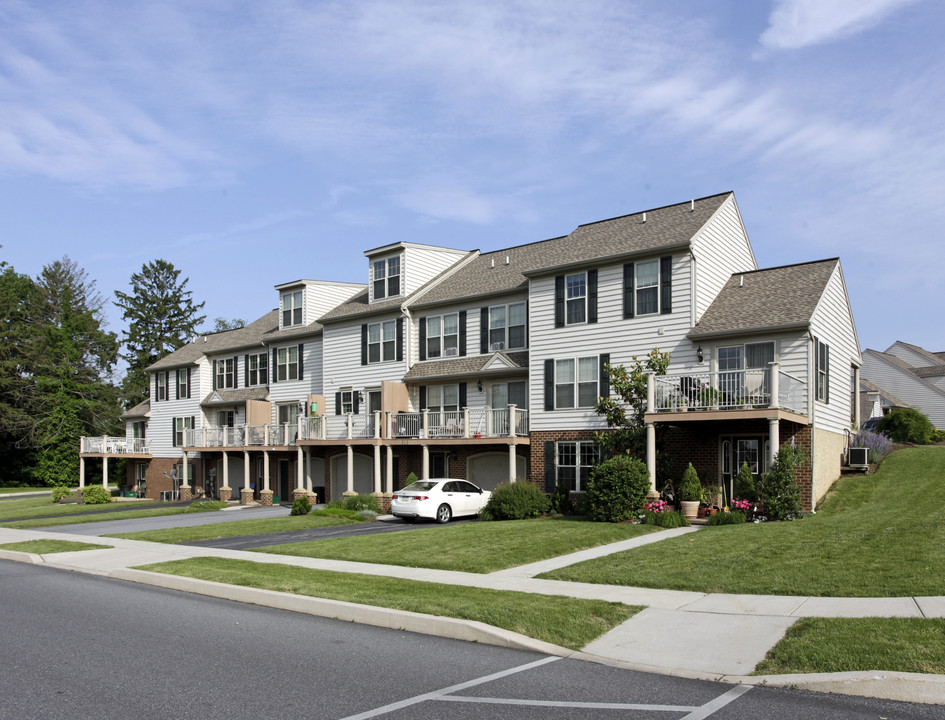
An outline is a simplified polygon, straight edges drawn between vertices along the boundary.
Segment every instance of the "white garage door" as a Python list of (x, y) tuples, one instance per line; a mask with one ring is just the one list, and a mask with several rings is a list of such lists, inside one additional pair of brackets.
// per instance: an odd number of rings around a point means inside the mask
[[(467, 466), (467, 477), (470, 481), (486, 490), (494, 490), (500, 483), (508, 482), (508, 470), (509, 464), (508, 453), (502, 452), (491, 452), (468, 457)], [(516, 459), (516, 478), (522, 480), (526, 479), (526, 459), (520, 455)]]
[[(353, 491), (360, 494), (368, 494), (374, 491), (373, 480), (373, 459), (366, 455), (355, 453), (353, 457), (354, 477), (354, 482)], [(345, 453), (331, 458), (332, 485), (331, 499), (340, 499), (343, 493), (347, 491), (347, 457)]]

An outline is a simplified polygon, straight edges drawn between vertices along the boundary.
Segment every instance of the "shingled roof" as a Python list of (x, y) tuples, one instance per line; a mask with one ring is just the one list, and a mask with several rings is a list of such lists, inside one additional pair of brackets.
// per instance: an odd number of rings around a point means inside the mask
[(838, 257), (825, 260), (734, 274), (687, 336), (692, 339), (807, 327), (833, 273), (838, 263)]
[[(264, 340), (273, 339), (268, 336), (278, 331), (279, 321), (279, 310), (273, 310), (257, 320), (241, 328), (203, 335), (174, 352), (159, 360), (147, 368), (148, 372), (171, 368), (182, 367), (195, 364), (202, 356), (261, 344)], [(304, 332), (311, 332), (310, 325)], [(274, 339), (280, 339), (278, 335)]]
[(249, 400), (267, 400), (269, 396), (269, 390), (265, 387), (255, 387), (251, 388), (243, 388), (232, 390), (215, 390), (208, 394), (201, 403), (201, 406), (227, 405), (242, 404)]
[(150, 416), (150, 400), (144, 400), (123, 413), (119, 416), (121, 420), (126, 420), (136, 418), (146, 418)]
[(506, 374), (527, 369), (528, 365), (528, 351), (506, 353), (501, 352), (490, 355), (483, 355), (444, 360), (438, 360), (416, 363), (404, 377), (406, 382), (452, 377), (459, 377), (483, 374), (485, 366), (489, 364), (496, 354), (508, 361), (509, 365), (498, 365), (493, 369), (486, 371), (489, 375), (500, 374)]

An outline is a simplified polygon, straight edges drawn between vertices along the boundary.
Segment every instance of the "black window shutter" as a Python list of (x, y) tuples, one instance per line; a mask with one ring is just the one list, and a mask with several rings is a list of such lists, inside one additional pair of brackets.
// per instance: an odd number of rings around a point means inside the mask
[(368, 324), (362, 324), (361, 329), (361, 365), (368, 365)]
[(628, 263), (623, 265), (623, 314), (624, 318), (634, 318), (634, 263)]
[(597, 308), (598, 302), (598, 272), (595, 268), (587, 271), (587, 291), (588, 295), (587, 300), (588, 310), (587, 315), (588, 319), (588, 323), (596, 323), (598, 318)]
[(303, 359), (304, 343), (300, 343), (298, 346), (298, 379), (301, 380), (303, 379)]
[[(247, 353), (244, 357), (244, 387), (249, 387), (250, 383), (249, 378), (249, 356)], [(258, 376), (258, 369), (257, 374)]]
[(426, 386), (419, 386), (419, 401), (420, 411), (424, 410), (427, 406), (426, 391)]
[(342, 394), (340, 391), (335, 393), (335, 415), (342, 415)]
[(610, 361), (610, 357), (609, 353), (604, 353), (599, 356), (599, 396), (605, 398), (610, 396), (609, 374), (606, 368)]
[(419, 322), (419, 360), (422, 361), (426, 360), (426, 328), (427, 318), (421, 318)]
[(186, 388), (187, 398), (191, 398), (191, 369), (186, 367), (185, 371), (186, 375)]
[(480, 353), (485, 354), (489, 351), (488, 347), (489, 329), (488, 327), (489, 315), (488, 307), (482, 307), (480, 313)]
[(461, 410), (467, 406), (467, 383), (462, 381), (459, 385), (459, 409)]
[(359, 393), (352, 390), (352, 410), (353, 414), (359, 414)]
[(459, 356), (465, 356), (467, 351), (466, 350), (466, 310), (459, 312)]
[(554, 410), (555, 392), (554, 374), (555, 366), (553, 358), (544, 360), (544, 383), (545, 387), (544, 407), (546, 411)]
[(529, 347), (530, 343), (529, 332), (529, 311), (530, 307), (528, 301), (526, 301), (526, 310), (525, 333), (525, 348)]
[(212, 390), (217, 390), (217, 375), (218, 361), (214, 359), (213, 364)]
[(396, 361), (403, 361), (403, 317), (398, 317), (396, 324)]
[(563, 327), (565, 323), (565, 279), (564, 275), (559, 275), (555, 277), (555, 327)]
[(555, 457), (555, 445), (554, 441), (545, 441), (544, 446), (545, 472), (545, 491), (549, 493), (555, 492), (556, 488)]
[(672, 256), (667, 256), (660, 259), (660, 291), (661, 295), (660, 302), (660, 314), (670, 314), (672, 311)]
[(277, 363), (278, 358), (277, 353), (277, 349), (273, 348), (272, 353), (272, 362), (270, 372), (270, 382), (275, 384), (278, 380)]
[(825, 346), (825, 403), (829, 404), (830, 400), (829, 392), (830, 384), (829, 385), (830, 375), (829, 350), (829, 346)]
[(175, 399), (183, 399), (179, 397), (180, 373), (183, 371), (179, 368), (176, 372), (176, 376), (174, 386), (174, 395)]
[(239, 388), (238, 381), (238, 356), (233, 356), (233, 385), (234, 389)]
[(177, 440), (176, 433), (176, 418), (171, 418), (172, 440), (172, 447), (178, 447), (176, 440)]

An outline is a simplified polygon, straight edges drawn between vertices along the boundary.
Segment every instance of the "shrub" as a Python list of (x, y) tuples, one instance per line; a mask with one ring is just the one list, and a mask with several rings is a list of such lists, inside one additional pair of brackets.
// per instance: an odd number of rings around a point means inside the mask
[(531, 483), (519, 480), (513, 483), (502, 483), (492, 493), (486, 505), (480, 513), (480, 517), (485, 520), (516, 520), (537, 517), (550, 511), (551, 505), (549, 498), (539, 487)]
[(650, 488), (649, 474), (646, 465), (638, 459), (625, 455), (617, 455), (601, 463), (592, 469), (586, 492), (590, 516), (594, 521), (611, 522), (621, 522), (637, 516)]
[(801, 516), (800, 491), (797, 485), (794, 468), (805, 461), (801, 448), (783, 445), (777, 455), (769, 473), (763, 475), (757, 489), (759, 501), (768, 520), (787, 520), (796, 518)]
[(738, 510), (734, 510), (729, 512), (718, 512), (708, 518), (706, 526), (714, 526), (738, 524), (743, 524), (747, 521), (745, 513)]
[(690, 522), (679, 512), (659, 512), (645, 511), (643, 517), (643, 524), (656, 526), (668, 529), (689, 526)]
[(928, 444), (932, 443), (932, 435), (935, 429), (928, 417), (919, 411), (912, 408), (894, 408), (877, 423), (877, 430), (886, 435), (896, 442), (903, 443)]
[(889, 437), (880, 433), (867, 429), (860, 429), (852, 439), (851, 447), (860, 447), (868, 449), (869, 461), (873, 463), (879, 462), (892, 448), (893, 443)]
[(418, 481), (419, 478), (417, 476), (414, 472), (410, 472), (405, 479), (405, 487), (408, 485)]
[(71, 497), (73, 493), (72, 489), (63, 485), (59, 485), (54, 487), (51, 493), (52, 501), (54, 503), (59, 503), (63, 497)]
[(570, 515), (574, 514), (574, 508), (570, 498), (570, 490), (567, 484), (563, 481), (559, 481), (554, 492), (550, 497), (551, 509), (553, 512), (564, 515)]
[(360, 515), (358, 511), (349, 510), (339, 507), (326, 507), (325, 508), (313, 510), (311, 514), (315, 516), (332, 517), (350, 519), (360, 521), (364, 520), (364, 517)]
[(734, 495), (736, 499), (743, 499), (754, 503), (757, 499), (757, 491), (754, 477), (746, 462), (743, 462), (736, 477), (734, 487)]
[(945, 430), (940, 430), (936, 428), (932, 431), (931, 442), (934, 443), (939, 443), (945, 441)]
[(112, 501), (110, 492), (105, 488), (100, 485), (92, 485), (84, 487), (82, 494), (84, 502), (88, 504), (104, 504)]
[(290, 515), (295, 516), (299, 516), (308, 515), (311, 510), (311, 503), (307, 496), (301, 496), (294, 500), (291, 508)]
[(356, 511), (356, 516), (367, 519), (373, 519), (377, 517), (378, 513), (372, 510), (365, 509)]
[(689, 502), (702, 500), (702, 486), (697, 473), (690, 461), (683, 475), (679, 488), (678, 494), (680, 500)]
[(215, 511), (228, 507), (228, 502), (217, 500), (199, 500), (191, 503), (184, 512), (189, 513), (193, 513)]

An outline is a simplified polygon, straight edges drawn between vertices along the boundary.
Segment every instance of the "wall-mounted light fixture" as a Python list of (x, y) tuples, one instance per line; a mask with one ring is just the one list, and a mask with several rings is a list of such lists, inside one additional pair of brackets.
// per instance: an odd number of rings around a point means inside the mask
[(699, 345), (696, 352), (697, 354), (697, 360), (699, 364), (702, 364), (704, 360), (704, 353), (702, 348), (701, 345)]
[(483, 386), (481, 378), (477, 380), (477, 390), (482, 393), (483, 387)]
[(358, 391), (358, 396), (359, 404), (363, 404), (365, 399), (363, 391)]

